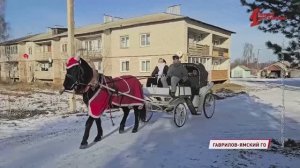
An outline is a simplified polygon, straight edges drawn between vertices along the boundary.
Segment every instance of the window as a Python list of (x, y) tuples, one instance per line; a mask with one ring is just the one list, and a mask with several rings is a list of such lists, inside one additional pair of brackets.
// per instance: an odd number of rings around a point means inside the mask
[(194, 57), (189, 57), (188, 60), (189, 63), (200, 63), (204, 65), (206, 65), (206, 63), (207, 63), (209, 59), (208, 58)]
[(120, 39), (120, 48), (128, 48), (129, 46), (129, 36), (121, 36)]
[(51, 52), (51, 45), (45, 45), (41, 46), (42, 48), (42, 52)]
[(82, 48), (88, 51), (100, 51), (102, 47), (102, 39), (100, 38), (101, 39), (93, 40), (82, 41)]
[(41, 63), (41, 71), (48, 71), (49, 69), (49, 63)]
[(150, 60), (141, 60), (140, 65), (141, 68), (140, 69), (141, 72), (150, 72)]
[(5, 55), (10, 55), (10, 48), (11, 47), (7, 46), (5, 48)]
[(101, 38), (97, 40), (97, 49), (95, 50), (99, 50), (98, 51), (102, 49), (102, 38)]
[(189, 57), (188, 62), (191, 63), (199, 63), (200, 61), (200, 57)]
[(17, 54), (17, 48), (18, 50), (17, 46), (10, 46), (10, 54)]
[(129, 60), (122, 60), (121, 63), (121, 72), (128, 72), (129, 70)]
[(67, 44), (62, 44), (62, 52), (67, 52)]
[(202, 35), (201, 34), (199, 35), (195, 34), (193, 38), (194, 42), (196, 43), (201, 41), (202, 39)]
[(32, 54), (32, 47), (29, 47), (28, 50), (28, 54)]
[(219, 40), (214, 40), (213, 43), (213, 45), (220, 45), (221, 43), (221, 41)]
[(141, 38), (140, 41), (141, 39), (140, 43), (141, 47), (149, 46), (150, 44), (150, 34), (148, 33), (144, 34), (141, 34)]
[(92, 41), (88, 41), (88, 50), (91, 51), (93, 50)]

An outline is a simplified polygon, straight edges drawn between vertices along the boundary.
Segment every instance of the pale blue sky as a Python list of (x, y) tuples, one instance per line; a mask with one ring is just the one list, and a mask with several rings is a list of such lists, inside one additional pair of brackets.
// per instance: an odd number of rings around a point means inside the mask
[[(239, 0), (75, 0), (75, 22), (76, 26), (82, 26), (97, 23), (102, 23), (104, 13), (125, 18), (133, 17), (155, 13), (164, 12), (169, 5), (181, 4), (181, 14), (192, 18), (231, 30), (237, 33), (232, 36), (231, 53), (232, 60), (241, 56), (243, 51), (243, 47), (246, 42), (252, 43), (255, 49), (255, 53), (257, 53), (257, 49), (261, 49), (259, 56), (259, 61), (265, 61), (277, 59), (277, 57), (273, 55), (271, 51), (266, 49), (265, 42), (269, 40), (280, 43), (280, 44), (285, 40), (282, 36), (271, 34), (266, 34), (254, 28), (250, 28), (249, 15), (246, 11), (246, 8), (241, 6)], [(16, 38), (32, 33), (32, 34), (46, 32), (47, 28), (55, 25), (66, 26), (66, 0), (6, 0), (6, 18), (10, 25), (10, 34), (11, 38)]]

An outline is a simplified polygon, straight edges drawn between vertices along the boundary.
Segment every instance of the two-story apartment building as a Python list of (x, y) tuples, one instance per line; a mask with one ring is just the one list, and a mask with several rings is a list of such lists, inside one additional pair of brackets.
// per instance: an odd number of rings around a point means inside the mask
[(24, 52), (24, 48), (23, 47), (20, 43), (20, 41), (31, 37), (35, 35), (29, 35), (24, 37), (12, 40), (7, 41), (0, 43), (0, 80), (6, 80), (10, 79), (15, 80), (19, 80), (20, 76), (20, 62), (22, 62), (21, 57), (23, 56), (20, 54)]
[[(158, 13), (134, 18), (113, 20), (108, 18), (105, 23), (81, 27), (75, 29), (75, 47), (77, 54), (91, 62), (93, 62), (98, 71), (109, 76), (117, 76), (130, 74), (136, 76), (149, 76), (156, 65), (159, 58), (164, 58), (169, 66), (172, 62), (171, 57), (179, 51), (183, 53), (182, 62), (191, 62), (204, 64), (209, 73), (210, 80), (215, 81), (225, 81), (229, 79), (230, 65), (229, 61), (230, 57), (229, 47), (230, 49), (231, 34), (234, 32), (190, 18), (190, 17), (169, 13)], [(19, 73), (22, 74), (19, 80), (29, 82), (38, 81), (52, 81), (55, 83), (61, 83), (65, 75), (65, 62), (68, 58), (67, 51), (67, 30), (63, 28), (52, 28), (49, 32), (37, 35), (18, 41), (17, 46), (23, 49), (19, 51)], [(21, 56), (25, 54), (28, 55), (28, 59)]]

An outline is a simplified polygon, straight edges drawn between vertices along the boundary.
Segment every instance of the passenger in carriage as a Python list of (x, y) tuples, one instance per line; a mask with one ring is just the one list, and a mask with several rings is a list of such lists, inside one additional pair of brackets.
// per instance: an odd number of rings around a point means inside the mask
[(168, 76), (162, 77), (161, 81), (163, 85), (163, 87), (168, 87), (167, 79), (168, 77), (171, 78), (171, 90), (170, 94), (173, 98), (175, 95), (176, 90), (176, 86), (181, 80), (184, 82), (186, 82), (188, 79), (188, 72), (186, 68), (182, 65), (179, 59), (180, 59), (178, 55), (174, 55), (173, 58), (173, 64), (171, 64), (168, 70), (167, 75)]
[(157, 85), (159, 87), (163, 87), (162, 83), (161, 82), (161, 78), (167, 75), (168, 69), (169, 68), (166, 64), (166, 62), (163, 58), (159, 58), (157, 66), (156, 66), (151, 75), (151, 78), (148, 78), (146, 85), (148, 87), (150, 87), (152, 83), (152, 85)]

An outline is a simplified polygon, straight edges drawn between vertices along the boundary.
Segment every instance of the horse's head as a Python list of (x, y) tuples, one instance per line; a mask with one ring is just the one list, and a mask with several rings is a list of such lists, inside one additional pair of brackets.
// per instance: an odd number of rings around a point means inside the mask
[(69, 58), (66, 64), (66, 67), (67, 71), (63, 85), (65, 90), (75, 90), (76, 93), (82, 93), (89, 83), (93, 77), (93, 69), (89, 66), (87, 62), (81, 58), (77, 57), (72, 57), (70, 58)]

